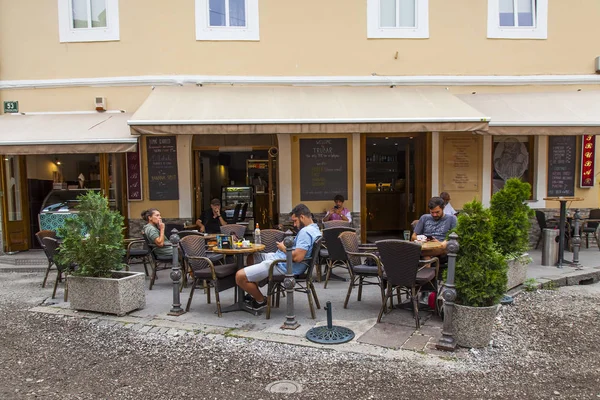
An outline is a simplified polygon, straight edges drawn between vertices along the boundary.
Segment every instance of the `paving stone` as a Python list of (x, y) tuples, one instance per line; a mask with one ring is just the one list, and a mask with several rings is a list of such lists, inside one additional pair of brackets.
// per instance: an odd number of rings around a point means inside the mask
[(150, 331), (153, 327), (149, 326), (150, 325), (146, 325), (144, 326), (143, 326), (140, 330), (141, 333), (145, 333)]
[[(408, 326), (415, 327), (415, 321), (413, 315), (413, 311), (405, 309), (395, 309), (383, 316), (382, 321), (391, 324)], [(431, 316), (431, 311), (426, 311), (420, 310), (419, 315), (422, 325), (429, 320)]]
[(383, 322), (374, 325), (374, 326), (357, 339), (358, 342), (386, 347), (396, 349), (400, 348), (413, 333), (414, 331), (414, 327), (409, 327), (402, 325), (396, 325)]
[(402, 346), (403, 349), (414, 350), (423, 350), (427, 344), (431, 339), (431, 336), (429, 336), (418, 334), (413, 334)]
[(144, 325), (137, 323), (139, 324), (134, 324), (132, 327), (133, 330), (137, 331), (141, 330), (144, 326)]
[(421, 325), (420, 330), (418, 331), (420, 334), (429, 336), (437, 338), (441, 337), (442, 328), (441, 326)]
[(151, 327), (151, 329), (147, 332), (152, 333), (160, 333), (161, 329), (164, 329), (160, 327)]
[(164, 327), (160, 327), (160, 328), (159, 332), (162, 333), (166, 333), (171, 329), (173, 328)]

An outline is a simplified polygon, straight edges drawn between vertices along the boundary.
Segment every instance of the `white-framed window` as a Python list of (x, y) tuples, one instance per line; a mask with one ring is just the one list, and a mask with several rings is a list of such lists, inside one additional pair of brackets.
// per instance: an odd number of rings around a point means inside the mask
[(367, 38), (429, 38), (429, 0), (367, 0)]
[(243, 41), (259, 41), (259, 21), (258, 0), (195, 0), (196, 32), (196, 40)]
[(547, 39), (548, 9), (548, 0), (488, 0), (488, 38), (521, 39)]
[(119, 5), (118, 0), (58, 0), (59, 26), (59, 38), (60, 42), (83, 42), (106, 41), (117, 41), (120, 39), (119, 34)]

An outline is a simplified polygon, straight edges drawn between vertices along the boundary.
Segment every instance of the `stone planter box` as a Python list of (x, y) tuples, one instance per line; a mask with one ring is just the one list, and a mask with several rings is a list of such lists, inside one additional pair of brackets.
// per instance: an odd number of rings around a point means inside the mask
[(507, 276), (508, 280), (507, 285), (507, 290), (509, 290), (524, 283), (526, 279), (527, 271), (527, 267), (531, 261), (529, 254), (525, 253), (521, 257), (514, 259), (508, 260), (508, 269)]
[(455, 338), (458, 345), (462, 347), (477, 348), (486, 347), (490, 342), (495, 321), (496, 314), (498, 310), (498, 305), (487, 307), (470, 307), (455, 304), (452, 319), (452, 324)]
[(68, 294), (71, 309), (92, 311), (122, 316), (134, 310), (145, 307), (146, 302), (145, 295), (145, 274), (137, 272), (113, 271), (113, 278), (102, 278), (75, 276), (67, 276)]

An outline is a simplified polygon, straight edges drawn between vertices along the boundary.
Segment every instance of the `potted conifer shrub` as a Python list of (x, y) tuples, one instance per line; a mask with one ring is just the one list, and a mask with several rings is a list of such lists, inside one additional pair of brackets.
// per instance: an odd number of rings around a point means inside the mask
[(459, 237), (460, 244), (455, 273), (455, 284), (457, 295), (452, 321), (454, 332), (458, 345), (465, 347), (484, 347), (490, 342), (496, 314), (500, 300), (505, 292), (507, 279), (507, 262), (494, 243), (492, 232), (491, 214), (489, 210), (484, 208), (481, 202), (475, 201), (466, 204), (458, 217), (458, 223), (455, 230)]
[(533, 210), (524, 202), (530, 198), (531, 190), (531, 185), (516, 178), (508, 179), (503, 188), (492, 196), (490, 206), (492, 221), (492, 235), (499, 251), (508, 261), (508, 271), (507, 290), (522, 284), (526, 280), (527, 266), (532, 260), (527, 253), (529, 247), (529, 241), (530, 219), (533, 215)]
[(62, 240), (56, 260), (64, 265), (74, 265), (67, 279), (68, 295), (71, 308), (75, 309), (122, 315), (145, 306), (145, 290), (144, 285), (145, 277), (143, 273), (121, 271), (125, 251), (123, 245), (123, 217), (119, 212), (110, 210), (108, 200), (98, 192), (90, 191), (78, 197), (77, 217), (67, 220), (64, 227), (60, 229), (58, 233)]

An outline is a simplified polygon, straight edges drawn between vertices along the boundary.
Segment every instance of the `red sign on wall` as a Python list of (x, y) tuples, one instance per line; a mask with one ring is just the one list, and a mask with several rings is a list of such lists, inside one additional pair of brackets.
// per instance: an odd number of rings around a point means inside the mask
[(581, 169), (580, 183), (580, 187), (584, 188), (593, 187), (595, 179), (594, 169), (595, 159), (595, 135), (584, 135), (582, 141)]
[(126, 161), (127, 171), (127, 182), (128, 200), (133, 201), (138, 201), (143, 199), (142, 192), (142, 185), (141, 172), (140, 161), (139, 146), (136, 152), (130, 152), (126, 154), (127, 162)]

